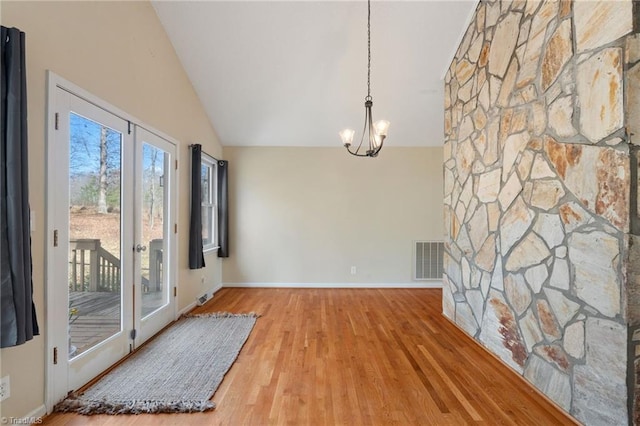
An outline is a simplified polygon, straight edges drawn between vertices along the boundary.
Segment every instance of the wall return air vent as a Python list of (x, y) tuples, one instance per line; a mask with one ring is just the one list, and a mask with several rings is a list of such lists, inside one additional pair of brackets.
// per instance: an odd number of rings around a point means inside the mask
[(416, 241), (414, 251), (414, 280), (418, 281), (429, 280), (438, 280), (443, 278), (443, 264), (444, 242), (440, 241)]

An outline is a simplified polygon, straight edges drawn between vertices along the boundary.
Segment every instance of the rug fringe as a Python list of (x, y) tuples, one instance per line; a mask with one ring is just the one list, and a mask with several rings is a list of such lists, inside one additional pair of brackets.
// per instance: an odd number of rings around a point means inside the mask
[(63, 412), (73, 412), (84, 415), (105, 414), (113, 415), (118, 414), (142, 414), (165, 413), (182, 413), (202, 412), (216, 408), (215, 403), (209, 400), (203, 401), (192, 401), (188, 400), (176, 401), (143, 401), (109, 402), (97, 400), (80, 400), (73, 396), (61, 402), (55, 406), (54, 411)]
[(192, 317), (213, 318), (229, 318), (234, 317), (255, 318), (259, 318), (261, 315), (253, 312), (240, 314), (236, 314), (228, 312), (217, 312), (213, 313), (203, 313), (197, 314), (187, 313), (182, 316), (188, 318)]

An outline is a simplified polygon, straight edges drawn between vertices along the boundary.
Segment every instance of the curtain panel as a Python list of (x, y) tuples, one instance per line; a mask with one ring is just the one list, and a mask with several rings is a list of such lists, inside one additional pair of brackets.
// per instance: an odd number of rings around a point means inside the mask
[(205, 267), (202, 232), (202, 208), (201, 204), (202, 196), (201, 173), (202, 157), (202, 148), (200, 144), (195, 144), (191, 146), (191, 194), (190, 217), (189, 242), (189, 269), (200, 269)]
[(28, 174), (27, 104), (25, 58), (25, 34), (16, 28), (8, 28), (1, 26), (1, 87), (0, 114), (1, 118), (0, 145), (0, 258), (1, 262), (0, 277), (0, 347), (6, 347), (20, 345), (32, 339), (39, 331), (33, 297)]
[(219, 247), (218, 252), (218, 257), (225, 258), (229, 257), (229, 225), (228, 202), (228, 162), (223, 160), (219, 160), (217, 170), (217, 192), (218, 198), (217, 202), (218, 206), (218, 243)]

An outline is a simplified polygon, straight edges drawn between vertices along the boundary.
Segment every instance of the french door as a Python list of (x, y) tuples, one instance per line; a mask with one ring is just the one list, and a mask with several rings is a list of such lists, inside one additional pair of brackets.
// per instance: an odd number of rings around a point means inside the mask
[(52, 405), (71, 391), (79, 388), (121, 359), (175, 318), (174, 290), (175, 264), (175, 145), (164, 138), (125, 119), (125, 115), (58, 77), (50, 75), (49, 104), (51, 124), (49, 128), (47, 148), (47, 303), (49, 331), (48, 405)]
[(135, 198), (135, 248), (134, 281), (135, 285), (134, 300), (134, 346), (139, 345), (155, 334), (175, 318), (174, 287), (166, 268), (175, 257), (174, 253), (175, 241), (175, 232), (172, 219), (175, 209), (175, 202), (171, 202), (175, 192), (175, 180), (173, 176), (175, 169), (175, 145), (137, 125), (135, 132), (135, 194), (139, 194)]

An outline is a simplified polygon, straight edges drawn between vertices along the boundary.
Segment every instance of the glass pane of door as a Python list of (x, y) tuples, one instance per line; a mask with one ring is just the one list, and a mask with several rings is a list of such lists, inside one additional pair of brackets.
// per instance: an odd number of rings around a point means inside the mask
[(69, 298), (68, 303), (69, 359), (73, 358), (83, 353), (122, 330), (122, 301), (121, 268), (122, 250), (121, 183), (122, 133), (73, 112), (69, 116), (69, 258), (68, 274)]
[(167, 187), (165, 179), (168, 175), (169, 154), (158, 147), (142, 142), (142, 200), (140, 204), (141, 232), (141, 247), (139, 247), (141, 267), (140, 267), (142, 295), (141, 318), (146, 317), (169, 303), (168, 279), (165, 273), (165, 256), (167, 252), (167, 233), (168, 227), (166, 222), (167, 204)]

